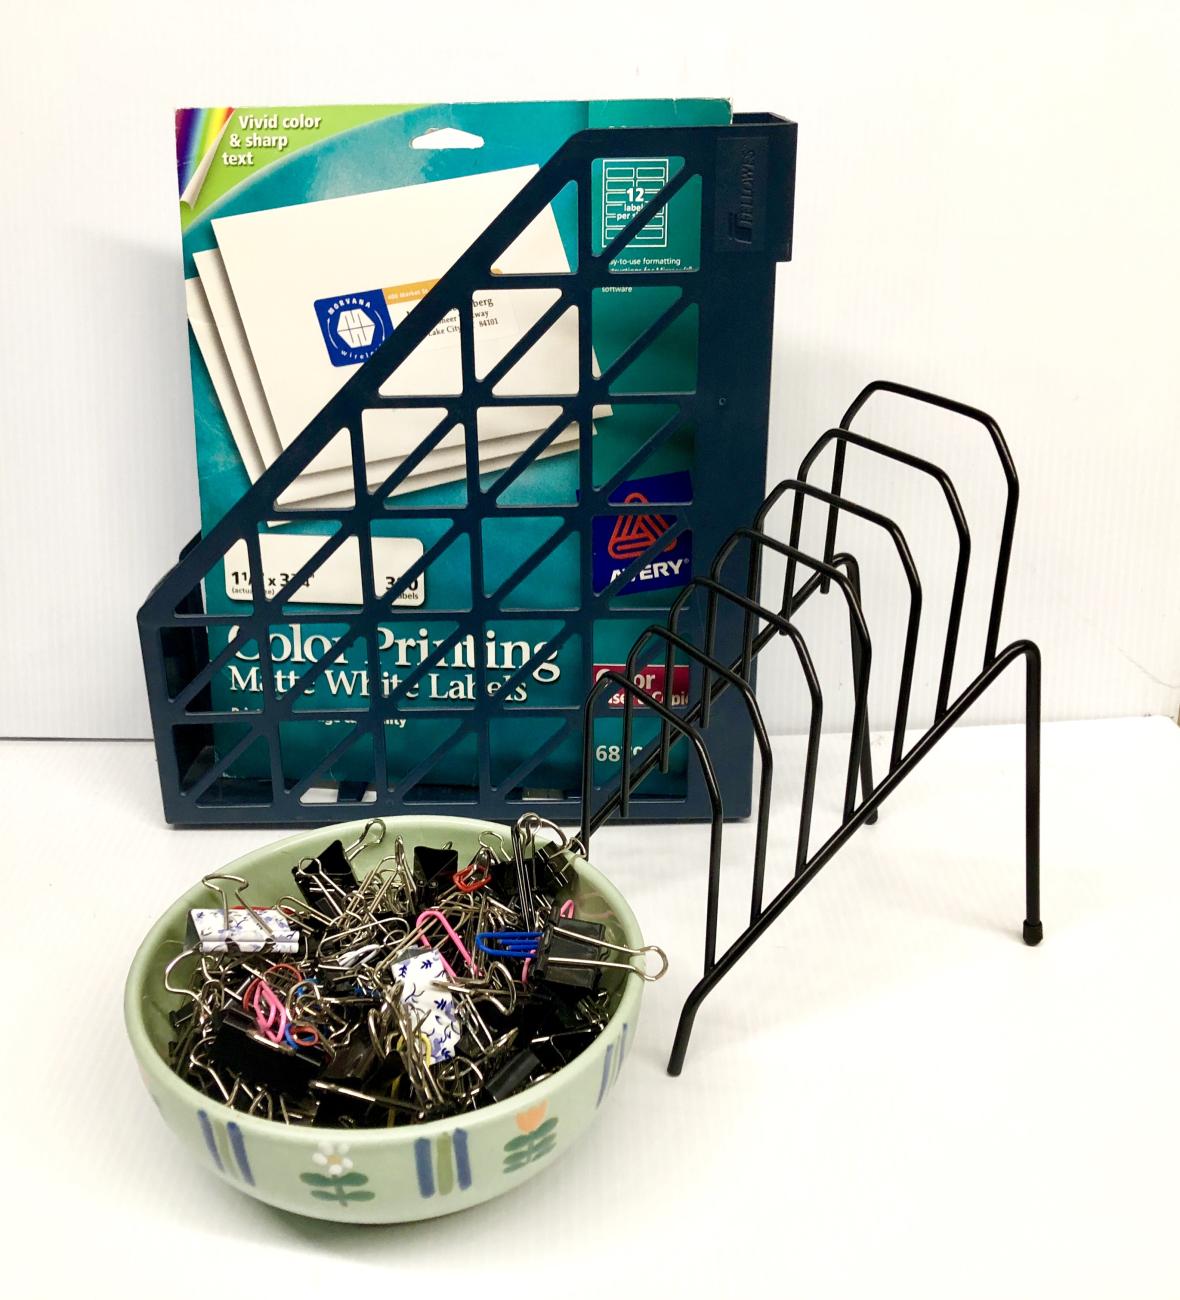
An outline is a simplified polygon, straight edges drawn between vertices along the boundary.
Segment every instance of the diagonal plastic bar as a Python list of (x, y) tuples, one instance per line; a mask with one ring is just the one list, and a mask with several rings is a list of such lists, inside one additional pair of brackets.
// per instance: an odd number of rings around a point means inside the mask
[(658, 318), (649, 325), (634, 339), (623, 350), (602, 373), (599, 381), (602, 386), (609, 387), (631, 364), (640, 355), (678, 318), (694, 303), (695, 299), (683, 293), (679, 298), (668, 307)]

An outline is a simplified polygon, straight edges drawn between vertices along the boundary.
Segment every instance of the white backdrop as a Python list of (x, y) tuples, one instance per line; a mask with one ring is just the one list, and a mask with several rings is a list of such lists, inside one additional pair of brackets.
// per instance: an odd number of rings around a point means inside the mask
[[(1008, 435), (1024, 489), (1004, 633), (1039, 638), (1046, 654), (1046, 717), (1177, 712), (1180, 701), (1180, 617), (1172, 570), (1180, 551), (1180, 368), (1178, 364), (1180, 25), (1173, 3), (995, 2), (985, 7), (935, 3), (775, 3), (762, 9), (678, 4), (660, 32), (652, 10), (552, 4), (412, 6), (361, 0), (342, 6), (208, 3), (183, 10), (129, 0), (117, 5), (5, 6), (0, 33), (0, 96), (4, 133), (0, 352), (0, 735), (138, 737), (149, 733), (134, 616), (139, 603), (195, 529), (197, 513), (171, 118), (174, 105), (726, 94), (739, 109), (773, 109), (800, 122), (795, 261), (780, 270), (771, 475), (785, 477), (866, 379), (892, 377), (954, 395), (992, 411)], [(905, 490), (878, 465), (856, 464), (846, 486), (896, 514), (920, 563), (933, 565), (914, 719), (929, 714), (937, 663), (935, 622), (948, 586), (949, 531), (936, 494)], [(909, 446), (940, 457), (961, 482), (977, 555), (959, 682), (981, 653), (984, 583), (997, 531), (999, 475), (978, 439), (946, 422), (917, 430)], [(866, 575), (880, 681), (873, 708), (885, 718), (900, 637), (902, 584), (883, 554)], [(807, 619), (831, 694), (847, 671), (846, 636), (833, 603)], [(797, 683), (783, 660), (763, 675), (761, 693), (775, 731), (801, 725)], [(976, 716), (1019, 717), (1013, 690)], [(884, 405), (865, 431), (889, 430), (896, 410)]]

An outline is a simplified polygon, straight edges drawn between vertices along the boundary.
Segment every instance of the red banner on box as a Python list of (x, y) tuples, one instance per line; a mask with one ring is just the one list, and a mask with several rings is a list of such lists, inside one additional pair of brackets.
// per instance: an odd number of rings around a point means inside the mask
[[(653, 664), (636, 670), (632, 680), (659, 703), (669, 703), (671, 708), (679, 708), (687, 705), (690, 686), (690, 665), (674, 665), (672, 681), (672, 696), (670, 701), (665, 701), (665, 665)], [(625, 664), (595, 664), (593, 671), (596, 683), (604, 673), (611, 671), (625, 675)], [(620, 689), (609, 697), (607, 702), (610, 707), (622, 709), (624, 702), (624, 692)], [(638, 697), (634, 697), (636, 707), (644, 709), (648, 706)]]

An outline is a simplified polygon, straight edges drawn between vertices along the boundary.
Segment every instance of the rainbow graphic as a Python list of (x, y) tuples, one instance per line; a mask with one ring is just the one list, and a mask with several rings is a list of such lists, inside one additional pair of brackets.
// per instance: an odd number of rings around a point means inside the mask
[(191, 206), (195, 203), (217, 146), (234, 110), (230, 107), (190, 108), (175, 110), (175, 127), (178, 184), (181, 200)]

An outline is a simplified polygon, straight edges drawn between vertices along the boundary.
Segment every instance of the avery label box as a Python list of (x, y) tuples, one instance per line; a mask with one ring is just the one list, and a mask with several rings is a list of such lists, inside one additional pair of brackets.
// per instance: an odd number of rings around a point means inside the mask
[[(308, 801), (372, 798), (374, 735), (342, 743), (375, 693), (400, 693), (382, 727), (386, 775), (444, 803), (478, 787), (478, 744), (469, 720), (481, 685), (491, 695), (508, 688), (490, 720), (490, 783), (530, 800), (577, 794), (581, 773), (580, 703), (598, 674), (623, 665), (635, 635), (662, 616), (695, 574), (691, 513), (718, 508), (693, 471), (697, 424), (669, 403), (627, 403), (626, 394), (691, 392), (700, 330), (695, 306), (678, 314), (616, 375), (616, 361), (677, 302), (678, 287), (627, 285), (626, 270), (694, 271), (701, 238), (699, 177), (631, 237), (616, 261), (619, 284), (593, 291), (591, 333), (594, 372), (614, 376), (589, 420), (566, 420), (561, 398), (579, 387), (578, 310), (561, 312), (494, 384), (496, 401), (458, 419), (446, 399), (462, 390), (460, 325), (448, 311), (382, 385), (382, 395), (439, 399), (364, 412), (363, 457), (347, 427), (273, 496), (276, 520), (258, 512), (259, 549), (240, 537), (204, 577), (205, 610), (227, 618), (209, 631), (209, 654), (218, 656), (239, 632), (232, 616), (251, 612), (257, 555), (266, 592), (277, 592), (316, 554), (360, 489), (385, 499), (366, 539), (376, 591), (390, 591), (419, 569), (379, 622), (376, 657), (347, 622), (362, 601), (360, 541), (351, 536), (274, 612), (265, 640), (239, 644), (210, 683), (213, 708), (248, 713), (262, 708), (265, 672), (278, 694), (300, 693), (281, 736), (283, 777), (291, 785), (319, 766)], [(177, 159), (202, 527), (207, 532), (275, 465), (307, 426), (400, 328), (453, 264), (574, 133), (591, 126), (725, 125), (732, 117), (727, 100), (181, 109), (176, 115)], [(577, 187), (570, 185), (528, 223), (492, 267), (492, 284), (472, 302), (475, 373), (487, 376), (559, 300), (557, 289), (520, 287), (519, 277), (576, 271), (579, 244)], [(596, 158), (591, 179), (592, 247), (605, 248), (679, 171), (674, 155)], [(561, 536), (562, 516), (514, 509), (577, 503), (588, 466), (606, 504), (629, 509), (593, 518), (592, 528)], [(639, 666), (642, 684), (657, 700), (683, 704), (689, 688), (689, 665), (677, 659), (669, 681), (662, 649)], [(431, 555), (474, 491), (495, 494), (496, 510), (483, 521), (476, 555), (469, 537)], [(620, 758), (622, 696), (614, 693), (592, 739), (596, 765), (605, 777)], [(588, 585), (600, 594), (645, 555), (585, 635), (567, 636), (561, 611), (582, 608)], [(274, 775), (266, 752), (246, 750), (229, 773), (244, 779)], [(646, 788), (673, 792), (684, 784), (685, 756)], [(638, 711), (636, 747), (654, 735), (655, 718)], [(216, 744), (226, 752), (236, 739), (232, 724), (217, 725)]]

